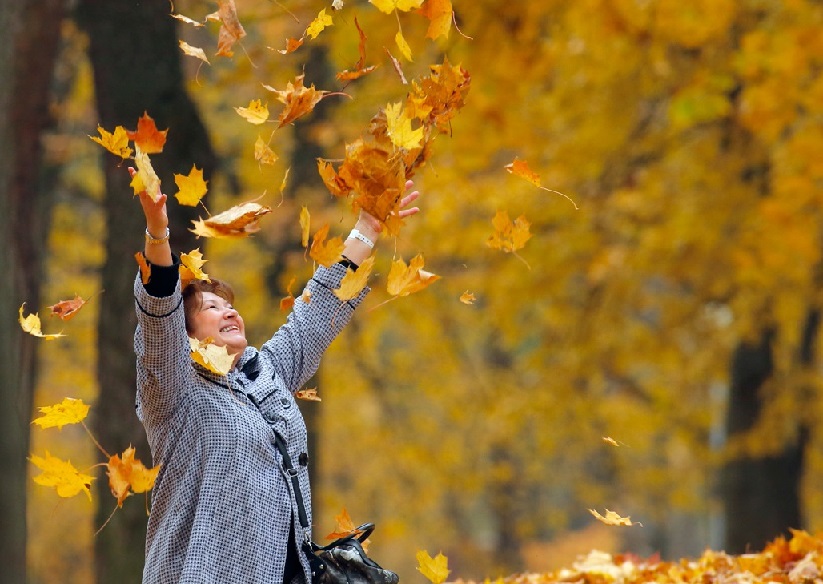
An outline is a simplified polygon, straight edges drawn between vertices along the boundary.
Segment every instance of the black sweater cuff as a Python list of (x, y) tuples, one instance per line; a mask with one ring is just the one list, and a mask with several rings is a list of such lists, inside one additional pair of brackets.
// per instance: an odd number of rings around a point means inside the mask
[(149, 263), (151, 269), (149, 282), (144, 284), (144, 288), (148, 294), (154, 297), (166, 297), (170, 296), (174, 293), (179, 277), (180, 260), (178, 254), (172, 253), (173, 262), (171, 266), (160, 266)]

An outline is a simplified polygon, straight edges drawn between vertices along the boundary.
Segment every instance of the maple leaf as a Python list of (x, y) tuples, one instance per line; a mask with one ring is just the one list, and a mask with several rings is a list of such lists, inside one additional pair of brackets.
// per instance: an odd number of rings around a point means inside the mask
[(137, 252), (134, 257), (138, 264), (140, 270), (141, 276), (141, 281), (145, 286), (150, 280), (151, 268), (142, 252)]
[(198, 205), (200, 201), (207, 192), (207, 182), (203, 178), (203, 171), (194, 165), (188, 175), (174, 174), (174, 179), (179, 191), (174, 195), (181, 205), (194, 207)]
[(278, 99), (285, 107), (278, 117), (279, 127), (286, 125), (311, 112), (319, 101), (328, 95), (328, 91), (322, 91), (316, 90), (313, 84), (308, 88), (303, 85), (304, 75), (301, 74), (295, 78), (294, 83), (288, 82), (285, 90), (278, 90), (268, 85), (263, 85), (264, 88), (276, 94)]
[(440, 279), (440, 277), (432, 273), (422, 270), (424, 263), (423, 254), (419, 254), (410, 261), (408, 267), (402, 259), (393, 260), (388, 277), (387, 290), (390, 295), (403, 297), (421, 290)]
[(334, 290), (334, 294), (341, 300), (345, 302), (354, 298), (365, 288), (374, 263), (374, 256), (370, 256), (362, 263), (356, 271), (347, 268), (346, 273), (341, 282), (339, 289)]
[(334, 540), (339, 538), (346, 537), (356, 532), (356, 527), (349, 515), (347, 508), (343, 507), (340, 514), (335, 516), (336, 525), (334, 531), (326, 535), (325, 539), (330, 540)]
[(219, 238), (244, 237), (259, 230), (259, 218), (271, 212), (271, 208), (252, 202), (248, 202), (233, 207), (219, 214), (204, 220), (200, 219), (193, 221), (194, 228), (190, 230), (198, 236)]
[(267, 104), (261, 104), (261, 100), (251, 100), (248, 107), (235, 107), (236, 112), (250, 123), (257, 125), (263, 124), (268, 120), (269, 114)]
[(365, 50), (367, 38), (356, 17), (354, 20), (359, 36), (359, 58), (354, 71), (345, 70), (336, 74), (336, 78), (340, 81), (348, 81), (357, 79), (373, 71), (377, 68), (377, 65), (365, 67), (365, 62), (366, 54)]
[(527, 162), (516, 158), (513, 162), (505, 166), (506, 170), (513, 175), (518, 176), (526, 180), (532, 184), (543, 190), (561, 195), (572, 203), (576, 210), (578, 208), (577, 204), (568, 196), (561, 192), (542, 186), (539, 175), (530, 168)]
[(18, 320), (23, 330), (33, 336), (45, 339), (46, 340), (53, 340), (57, 338), (65, 336), (62, 332), (50, 334), (44, 334), (41, 329), (41, 322), (37, 313), (30, 314), (25, 317), (24, 318), (23, 313), (25, 302), (19, 307), (19, 316)]
[(50, 316), (58, 316), (62, 321), (67, 321), (74, 317), (77, 313), (88, 301), (77, 295), (73, 299), (60, 301), (55, 304), (48, 307), (51, 311)]
[(129, 140), (127, 130), (122, 126), (117, 126), (112, 134), (98, 125), (98, 131), (101, 137), (89, 136), (91, 140), (99, 144), (109, 151), (125, 160), (131, 156), (132, 150), (129, 145)]
[(327, 241), (329, 226), (327, 223), (317, 231), (313, 238), (309, 253), (310, 258), (325, 267), (329, 267), (341, 259), (343, 250), (345, 245), (342, 237), (333, 237)]
[(532, 237), (529, 231), (530, 225), (523, 214), (513, 221), (510, 220), (507, 211), (497, 211), (492, 221), (494, 229), (494, 233), (488, 238), (487, 243), (490, 247), (501, 250), (508, 253), (513, 252), (524, 247), (526, 242)]
[(449, 33), (453, 17), (453, 9), (451, 0), (425, 0), (424, 4), (416, 11), (430, 21), (426, 37), (434, 40), (441, 36), (448, 38)]
[(314, 20), (310, 23), (305, 32), (311, 39), (315, 39), (326, 27), (333, 26), (333, 21), (331, 15), (327, 14), (325, 9), (322, 9)]
[(440, 553), (433, 559), (426, 550), (419, 550), (416, 554), (416, 558), (418, 562), (417, 570), (433, 584), (442, 584), (446, 579), (451, 571), (448, 568), (448, 561), (447, 557)]
[(442, 133), (448, 133), (450, 121), (465, 104), (465, 100), (470, 88), (471, 75), (459, 65), (451, 65), (448, 58), (444, 58), (444, 63), (430, 66), (430, 75), (412, 83), (412, 88), (408, 95), (406, 107), (410, 117), (418, 117), (426, 125), (433, 125)]
[(218, 34), (218, 49), (217, 56), (223, 56), (230, 57), (234, 55), (232, 49), (235, 43), (247, 35), (238, 18), (234, 0), (218, 0), (218, 9), (217, 16), (221, 24)]
[(146, 468), (142, 462), (134, 457), (135, 449), (130, 446), (122, 453), (122, 457), (116, 454), (110, 457), (106, 465), (109, 478), (109, 485), (113, 495), (117, 498), (118, 507), (122, 507), (123, 501), (133, 493), (139, 493), (146, 492), (153, 487), (161, 466)]
[(87, 417), (90, 407), (80, 399), (65, 397), (61, 403), (50, 406), (44, 406), (38, 408), (42, 415), (31, 422), (37, 425), (44, 429), (54, 427), (61, 429), (64, 425), (75, 424), (80, 422)]
[(166, 141), (168, 130), (159, 131), (156, 126), (155, 121), (144, 111), (143, 116), (139, 119), (136, 131), (127, 131), (128, 136), (143, 153), (148, 154), (161, 153)]
[(135, 195), (145, 191), (155, 202), (161, 197), (161, 182), (153, 168), (149, 157), (147, 153), (143, 152), (139, 145), (135, 144), (135, 154), (134, 158), (137, 171), (130, 184), (134, 191)]
[(618, 514), (607, 509), (605, 517), (593, 509), (589, 509), (590, 513), (598, 520), (608, 525), (621, 526), (630, 526), (634, 525), (643, 526), (638, 522), (632, 522), (629, 517), (622, 517)]
[(278, 158), (277, 154), (269, 147), (267, 143), (263, 141), (261, 137), (258, 136), (254, 146), (254, 159), (263, 164), (273, 165)]
[(199, 280), (210, 281), (209, 276), (201, 268), (208, 260), (203, 259), (203, 256), (198, 247), (188, 253), (180, 253), (181, 264), (179, 268), (179, 277), (181, 281), (181, 287), (183, 287), (191, 281), (196, 279)]
[(192, 360), (199, 364), (208, 370), (219, 375), (225, 375), (230, 371), (233, 364), (234, 358), (234, 354), (229, 354), (226, 346), (218, 346), (213, 343), (213, 339), (207, 338), (202, 341), (189, 336), (191, 355)]
[(298, 39), (292, 38), (288, 38), (286, 42), (286, 49), (278, 49), (278, 53), (279, 52), (284, 55), (289, 54), (295, 51), (304, 44), (304, 38), (302, 37)]
[(91, 499), (90, 487), (94, 477), (80, 472), (68, 461), (64, 461), (51, 455), (47, 450), (44, 457), (33, 455), (28, 459), (42, 471), (41, 474), (33, 477), (34, 482), (43, 486), (54, 487), (58, 495), (65, 498), (73, 497), (81, 492), (85, 492), (90, 501)]
[(295, 394), (295, 398), (307, 401), (314, 401), (319, 402), (323, 400), (318, 396), (316, 388), (308, 388), (299, 390)]
[(395, 43), (400, 51), (401, 55), (408, 61), (411, 62), (413, 61), (412, 56), (411, 49), (403, 34), (401, 30), (398, 30), (395, 36)]
[(302, 247), (307, 248), (310, 232), (310, 214), (306, 206), (302, 206), (299, 216), (299, 224), (301, 228), (301, 243)]
[(392, 14), (395, 10), (400, 11), (409, 11), (420, 7), (424, 0), (368, 0), (372, 4), (382, 12), (386, 14)]
[(398, 102), (394, 104), (387, 104), (385, 111), (386, 117), (387, 133), (391, 140), (392, 144), (399, 148), (404, 148), (408, 150), (420, 147), (424, 134), (424, 129), (421, 127), (413, 130), (411, 126), (412, 120), (403, 113), (402, 104)]
[(292, 288), (297, 278), (292, 277), (287, 286), (287, 296), (281, 299), (279, 307), (282, 312), (286, 312), (292, 309), (295, 302), (295, 299), (292, 293)]

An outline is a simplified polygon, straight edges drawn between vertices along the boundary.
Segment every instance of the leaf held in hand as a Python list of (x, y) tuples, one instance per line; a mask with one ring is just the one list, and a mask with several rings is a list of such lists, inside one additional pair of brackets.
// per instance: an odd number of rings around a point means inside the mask
[(424, 127), (412, 129), (412, 120), (403, 113), (402, 104), (398, 102), (394, 104), (387, 104), (386, 109), (386, 123), (388, 136), (396, 147), (410, 150), (421, 147), (421, 142), (424, 136)]
[(135, 154), (134, 158), (137, 172), (132, 180), (131, 185), (136, 195), (144, 191), (149, 195), (152, 200), (156, 202), (161, 197), (161, 182), (153, 168), (148, 154), (141, 149), (139, 145), (135, 144)]

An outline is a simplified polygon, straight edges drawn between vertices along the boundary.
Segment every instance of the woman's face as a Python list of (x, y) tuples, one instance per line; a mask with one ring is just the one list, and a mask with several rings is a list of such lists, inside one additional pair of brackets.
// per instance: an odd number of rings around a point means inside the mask
[(202, 292), (202, 303), (199, 311), (195, 313), (193, 319), (192, 336), (199, 340), (212, 339), (215, 345), (226, 346), (229, 354), (241, 354), (248, 344), (246, 339), (243, 319), (227, 300), (211, 292)]

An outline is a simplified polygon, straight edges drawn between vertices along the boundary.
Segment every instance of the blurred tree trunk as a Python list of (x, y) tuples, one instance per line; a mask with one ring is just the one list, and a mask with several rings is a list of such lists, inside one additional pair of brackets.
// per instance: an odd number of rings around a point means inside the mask
[[(162, 154), (153, 155), (152, 162), (167, 194), (175, 192), (173, 173), (188, 174), (193, 164), (204, 171), (205, 179), (210, 179), (217, 163), (205, 128), (194, 105), (185, 90), (175, 26), (167, 0), (118, 1), (104, 0), (79, 0), (78, 18), (90, 38), (90, 50), (99, 123), (111, 132), (117, 124), (133, 130), (145, 110), (155, 120), (159, 129), (169, 129), (167, 142)], [(135, 360), (133, 350), (133, 334), (135, 323), (132, 285), (137, 269), (132, 255), (143, 248), (145, 221), (138, 203), (133, 199), (126, 167), (115, 156), (104, 153), (106, 195), (104, 202), (107, 231), (101, 287), (107, 292), (101, 298), (98, 332), (98, 375), (100, 394), (93, 411), (95, 432), (100, 442), (113, 453), (134, 444), (141, 459), (148, 462), (149, 454), (144, 432), (135, 414)], [(145, 549), (146, 512), (141, 500), (123, 506), (95, 540), (95, 565), (97, 582), (140, 583)], [(194, 235), (188, 231), (191, 219), (196, 218), (196, 210), (171, 203), (169, 209), (172, 249), (187, 251), (197, 246)], [(99, 481), (96, 525), (102, 525), (115, 506), (105, 481)]]
[[(728, 462), (722, 472), (721, 493), (724, 505), (724, 551), (735, 554), (762, 550), (765, 544), (779, 535), (787, 534), (790, 528), (802, 529), (800, 490), (803, 468), (803, 457), (808, 440), (808, 429), (799, 421), (797, 439), (784, 447), (782, 452), (769, 456), (739, 458)], [(763, 402), (760, 391), (773, 372), (772, 342), (775, 335), (774, 331), (765, 331), (759, 343), (740, 344), (732, 358), (730, 392), (727, 419), (728, 435), (730, 439), (751, 430), (763, 413)], [(807, 320), (800, 360), (808, 364), (812, 358), (812, 351), (818, 328), (818, 318), (813, 311)]]
[(0, 80), (0, 203), (0, 270), (4, 276), (0, 281), (0, 394), (0, 466), (6, 475), (0, 483), (0, 564), (3, 568), (3, 581), (12, 584), (26, 582), (26, 486), (29, 433), (35, 377), (37, 339), (23, 333), (17, 321), (17, 309), (21, 303), (27, 302), (27, 312), (39, 310), (42, 261), (51, 200), (40, 181), (42, 151), (40, 136), (49, 123), (49, 90), (57, 50), (63, 7), (63, 0), (22, 0), (0, 4)]

